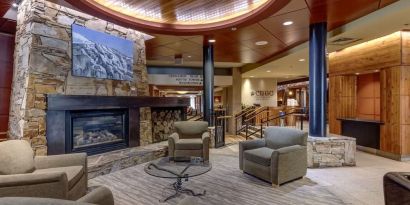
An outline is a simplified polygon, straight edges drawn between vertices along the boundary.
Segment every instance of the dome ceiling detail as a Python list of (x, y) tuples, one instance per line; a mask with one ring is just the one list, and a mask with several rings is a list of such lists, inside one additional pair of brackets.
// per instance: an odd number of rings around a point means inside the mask
[(92, 13), (101, 18), (104, 16), (107, 20), (111, 20), (117, 23), (121, 22), (124, 25), (145, 31), (158, 33), (189, 34), (206, 34), (216, 30), (227, 29), (237, 26), (241, 26), (250, 24), (267, 17), (273, 14), (285, 6), (291, 0), (192, 0), (93, 0), (65, 0), (78, 8)]

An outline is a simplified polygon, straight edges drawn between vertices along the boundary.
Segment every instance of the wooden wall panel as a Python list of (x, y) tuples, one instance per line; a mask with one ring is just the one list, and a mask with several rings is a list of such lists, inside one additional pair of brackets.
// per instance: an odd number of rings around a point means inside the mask
[(352, 85), (356, 85), (356, 82), (347, 80), (355, 73), (368, 73), (376, 70), (380, 70), (380, 120), (384, 123), (381, 127), (380, 146), (380, 150), (402, 156), (410, 156), (410, 32), (406, 31), (400, 31), (387, 36), (364, 43), (333, 53), (329, 57), (329, 120), (330, 132), (340, 134), (340, 123), (335, 118), (350, 116), (358, 116), (357, 113), (350, 112), (349, 108), (355, 104), (351, 101), (358, 99), (349, 96), (353, 89)]
[(410, 155), (410, 66), (401, 66), (400, 69), (400, 124), (401, 148), (401, 153), (405, 154), (406, 155)]
[(402, 40), (402, 65), (410, 65), (410, 32), (401, 32)]
[(0, 52), (0, 141), (7, 138), (8, 121), (9, 113), (9, 106), (10, 100), (11, 86), (13, 71), (13, 64), (14, 42), (14, 35), (4, 34), (0, 33), (0, 43), (1, 47)]
[(333, 76), (329, 77), (329, 100), (328, 109), (329, 115), (328, 119), (329, 123), (329, 132), (336, 134), (341, 134), (341, 122), (336, 118), (352, 118), (356, 117), (356, 83), (357, 77), (354, 75), (346, 75), (342, 76)]
[(380, 73), (379, 72), (375, 73), (371, 73), (357, 76), (357, 118), (364, 119), (376, 120), (380, 120)]
[(352, 74), (359, 72), (364, 72), (379, 69), (391, 67), (401, 65), (401, 32), (397, 32), (390, 35), (344, 49), (340, 51), (331, 53), (329, 56), (329, 75), (333, 75)]
[(400, 146), (401, 142), (400, 135), (400, 74), (400, 67), (391, 67), (393, 68), (384, 69), (380, 72), (381, 94), (381, 120), (385, 124), (381, 125), (380, 148), (383, 152), (384, 151), (397, 154), (401, 153)]

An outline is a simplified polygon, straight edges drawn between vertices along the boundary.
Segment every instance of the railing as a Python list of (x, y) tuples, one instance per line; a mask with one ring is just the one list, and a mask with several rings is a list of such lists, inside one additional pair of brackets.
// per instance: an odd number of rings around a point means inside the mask
[(244, 124), (245, 116), (251, 112), (252, 112), (256, 109), (255, 108), (254, 106), (250, 106), (243, 109), (241, 111), (234, 115), (235, 119), (235, 128), (237, 136), (244, 128), (243, 125)]
[[(186, 116), (190, 116), (186, 119), (189, 121), (193, 120), (194, 121), (198, 121), (198, 119), (202, 119), (202, 112), (201, 114), (200, 110), (194, 109), (196, 110), (192, 110), (186, 114), (188, 115)], [(200, 118), (196, 119), (195, 118), (199, 117), (197, 116), (201, 116)]]
[[(291, 112), (281, 112), (281, 114), (276, 116), (269, 116), (268, 114), (266, 118), (261, 120), (260, 127), (250, 132), (250, 125), (252, 118), (250, 118), (246, 120), (245, 129), (245, 136), (246, 140), (251, 136), (256, 134), (256, 133), (260, 132), (260, 137), (263, 138), (264, 129), (264, 125), (266, 122), (266, 127), (268, 127), (270, 122), (277, 120), (280, 120), (280, 126), (285, 126), (285, 118), (288, 116), (292, 116), (299, 117), (300, 123), (300, 129), (303, 130), (304, 117), (307, 116), (307, 115), (302, 108), (302, 112), (295, 111), (295, 110)], [(253, 127), (256, 128), (256, 126)], [(295, 125), (296, 127), (296, 122)]]

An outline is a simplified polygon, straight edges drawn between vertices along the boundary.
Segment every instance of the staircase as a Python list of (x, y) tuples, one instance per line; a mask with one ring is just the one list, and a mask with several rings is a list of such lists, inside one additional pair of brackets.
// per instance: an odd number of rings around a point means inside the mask
[[(246, 139), (258, 139), (263, 138), (263, 134), (266, 127), (269, 125), (279, 126), (280, 120), (284, 121), (285, 125), (282, 126), (294, 128), (298, 128), (295, 121), (290, 121), (294, 123), (288, 123), (288, 120), (284, 120), (288, 117), (293, 117), (298, 116), (300, 120), (300, 125), (304, 124), (303, 123), (303, 116), (308, 114), (303, 113), (293, 110), (287, 110), (280, 115), (279, 114), (269, 115), (269, 107), (260, 107), (256, 108), (243, 110), (239, 113), (235, 115), (236, 130), (236, 134), (245, 138)], [(303, 127), (300, 127), (301, 130)]]
[(202, 120), (202, 115), (197, 115), (195, 116), (187, 116), (187, 120), (190, 121), (197, 121)]
[[(248, 136), (248, 139), (254, 139), (263, 138), (261, 137), (260, 126), (249, 125), (248, 128), (248, 133), (253, 133), (253, 134)], [(242, 130), (244, 131), (239, 132), (239, 135), (245, 138), (246, 138), (246, 129)], [(263, 126), (263, 131), (266, 127), (267, 126)]]

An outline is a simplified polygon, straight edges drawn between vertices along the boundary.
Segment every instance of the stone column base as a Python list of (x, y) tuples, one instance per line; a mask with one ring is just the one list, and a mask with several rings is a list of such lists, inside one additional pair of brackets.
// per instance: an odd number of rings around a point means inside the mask
[(215, 127), (208, 127), (208, 130), (210, 134), (210, 148), (214, 148), (215, 144)]
[(327, 137), (313, 137), (309, 136), (307, 142), (308, 167), (311, 168), (337, 167), (346, 166), (355, 166), (356, 140), (355, 138), (343, 136), (335, 135)]

